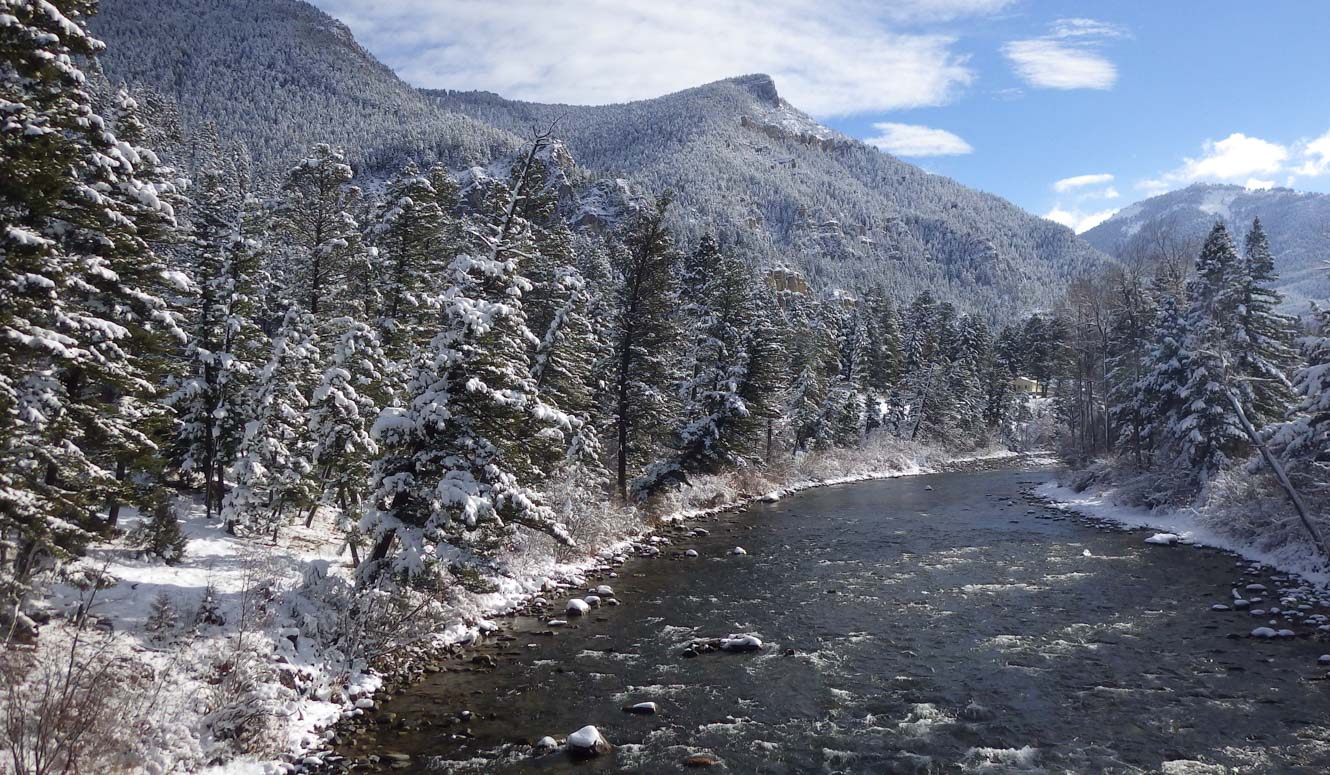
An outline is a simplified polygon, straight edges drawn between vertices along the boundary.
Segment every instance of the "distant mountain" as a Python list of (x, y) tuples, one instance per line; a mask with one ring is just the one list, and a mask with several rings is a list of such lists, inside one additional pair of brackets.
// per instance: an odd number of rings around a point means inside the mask
[(580, 107), (513, 102), (485, 92), (422, 92), (407, 85), (358, 45), (344, 25), (299, 0), (105, 0), (92, 28), (109, 44), (102, 63), (109, 78), (151, 88), (177, 101), (187, 130), (214, 121), (224, 138), (248, 143), (262, 171), (281, 172), (318, 140), (344, 146), (362, 178), (378, 178), (408, 161), (442, 160), (459, 172), (490, 165), (512, 153), (533, 128), (554, 125), (579, 169), (564, 171), (577, 190), (569, 201), (601, 227), (636, 196), (669, 190), (676, 195), (671, 218), (686, 245), (707, 231), (760, 265), (798, 270), (818, 287), (852, 287), (882, 281), (901, 300), (925, 289), (995, 319), (1049, 305), (1069, 278), (1108, 259), (1065, 228), (1027, 213), (1008, 202), (930, 173), (821, 126), (783, 100), (769, 76), (755, 75), (721, 81), (660, 98), (619, 105)]
[(997, 314), (1045, 306), (1068, 279), (1101, 263), (1106, 258), (1060, 226), (1027, 213), (1007, 201), (932, 174), (821, 126), (781, 98), (769, 76), (751, 75), (722, 81), (654, 99), (606, 106), (549, 105), (512, 101), (487, 92), (429, 91), (441, 106), (518, 134), (553, 125), (581, 166), (602, 176), (623, 177), (648, 190), (676, 193), (675, 225), (689, 241), (707, 230), (770, 265), (785, 265), (803, 272), (816, 285), (850, 286), (881, 280), (904, 299), (926, 288), (965, 307)]
[(358, 168), (385, 171), (397, 169), (408, 158), (421, 162), (440, 160), (456, 168), (487, 162), (518, 147), (518, 138), (466, 117), (444, 111), (361, 48), (344, 25), (310, 5), (296, 0), (102, 0), (100, 13), (90, 20), (94, 33), (108, 45), (100, 60), (110, 81), (147, 87), (176, 101), (188, 131), (209, 120), (216, 124), (223, 139), (244, 141), (261, 171), (281, 172), (305, 154), (311, 144), (320, 141), (343, 146)]
[(1181, 238), (1199, 241), (1216, 222), (1224, 222), (1240, 242), (1256, 216), (1260, 218), (1269, 238), (1281, 279), (1280, 290), (1286, 295), (1288, 308), (1297, 311), (1305, 310), (1309, 299), (1330, 299), (1330, 277), (1323, 262), (1330, 258), (1330, 195), (1295, 191), (1285, 188), (1250, 190), (1234, 185), (1196, 184), (1186, 188), (1151, 198), (1125, 208), (1106, 221), (1081, 235), (1088, 242), (1109, 255), (1122, 256), (1141, 247), (1161, 232), (1170, 232)]

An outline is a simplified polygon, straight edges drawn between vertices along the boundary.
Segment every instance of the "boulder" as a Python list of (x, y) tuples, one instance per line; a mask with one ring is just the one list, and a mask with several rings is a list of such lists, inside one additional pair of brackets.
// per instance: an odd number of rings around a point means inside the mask
[(637, 715), (652, 715), (656, 713), (658, 708), (656, 703), (648, 701), (622, 707), (623, 711), (629, 713)]
[(613, 748), (595, 726), (588, 725), (569, 735), (566, 746), (569, 753), (576, 757), (591, 757), (606, 753)]
[(742, 546), (737, 546), (730, 550), (729, 554), (736, 556), (742, 556), (748, 554), (746, 550)]
[(590, 610), (591, 606), (585, 601), (578, 599), (572, 599), (568, 601), (566, 608), (566, 614), (570, 616), (579, 616), (586, 615)]
[(733, 652), (751, 652), (763, 650), (763, 644), (761, 640), (755, 636), (746, 634), (731, 635), (721, 640), (719, 645), (722, 650)]

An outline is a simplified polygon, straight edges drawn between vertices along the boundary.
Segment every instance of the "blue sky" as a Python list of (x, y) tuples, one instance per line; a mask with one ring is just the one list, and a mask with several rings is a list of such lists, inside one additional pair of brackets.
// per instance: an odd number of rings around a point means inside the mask
[(430, 87), (487, 89), (518, 99), (589, 104), (646, 98), (748, 71), (772, 74), (783, 96), (833, 129), (872, 142), (932, 171), (994, 193), (1081, 230), (1135, 200), (1200, 181), (1330, 191), (1330, 3), (1317, 0), (1100, 2), (1054, 2), (1043, 0), (746, 0), (505, 0), (315, 0), (315, 4), (347, 23), (363, 44), (411, 83)]

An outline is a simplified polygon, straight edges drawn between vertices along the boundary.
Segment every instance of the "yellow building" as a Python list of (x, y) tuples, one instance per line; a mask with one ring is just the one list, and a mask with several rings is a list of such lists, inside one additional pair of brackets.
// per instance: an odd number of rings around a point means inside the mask
[(1040, 382), (1023, 376), (1016, 376), (1011, 381), (1011, 385), (1014, 390), (1020, 393), (1029, 394), (1036, 394), (1040, 392)]

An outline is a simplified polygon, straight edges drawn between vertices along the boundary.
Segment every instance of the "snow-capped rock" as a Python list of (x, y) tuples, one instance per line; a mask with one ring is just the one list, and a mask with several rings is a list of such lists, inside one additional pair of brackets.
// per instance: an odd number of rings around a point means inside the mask
[(730, 550), (729, 554), (735, 556), (741, 556), (749, 554), (742, 546), (737, 546)]
[(1172, 533), (1157, 533), (1145, 539), (1145, 543), (1149, 544), (1164, 545), (1175, 545), (1181, 538), (1177, 535)]
[(571, 755), (581, 757), (588, 757), (606, 753), (612, 748), (610, 744), (595, 726), (587, 725), (568, 736), (567, 743), (567, 749)]
[(748, 652), (763, 650), (763, 643), (760, 639), (753, 635), (747, 634), (733, 634), (721, 639), (720, 644), (722, 650), (733, 652)]
[(591, 606), (583, 600), (577, 599), (572, 599), (568, 601), (565, 611), (568, 616), (581, 616), (587, 614), (590, 610)]

